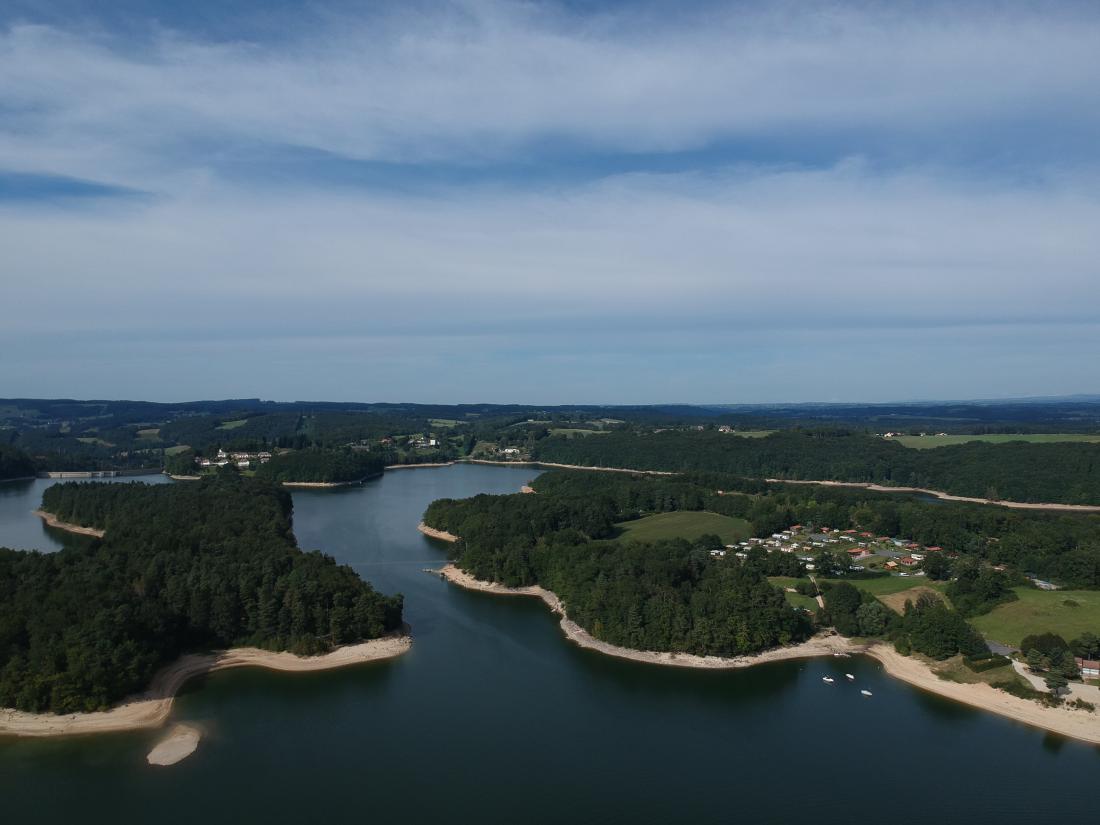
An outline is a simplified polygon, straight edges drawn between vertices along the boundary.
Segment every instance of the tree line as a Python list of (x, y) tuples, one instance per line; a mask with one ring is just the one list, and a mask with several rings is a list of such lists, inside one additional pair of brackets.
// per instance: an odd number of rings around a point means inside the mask
[(657, 432), (632, 428), (594, 437), (575, 439), (553, 436), (536, 441), (531, 450), (534, 460), (599, 467), (618, 467), (679, 472), (716, 471), (749, 477), (864, 482), (935, 489), (963, 496), (1036, 502), (1100, 504), (1100, 443), (970, 443), (919, 451), (876, 436), (839, 429), (784, 430), (762, 438), (746, 438), (710, 430), (671, 430)]

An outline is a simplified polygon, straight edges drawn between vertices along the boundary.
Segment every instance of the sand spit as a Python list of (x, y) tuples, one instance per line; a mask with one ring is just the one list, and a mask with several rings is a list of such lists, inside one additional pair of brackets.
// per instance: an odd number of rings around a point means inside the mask
[(157, 743), (147, 756), (147, 761), (150, 765), (163, 766), (168, 766), (176, 764), (192, 754), (197, 748), (202, 734), (197, 728), (183, 724), (177, 724), (171, 728), (167, 735)]
[(105, 531), (98, 529), (60, 521), (56, 516), (46, 511), (40, 509), (33, 511), (33, 514), (42, 518), (48, 526), (63, 530), (71, 533), (96, 537), (101, 538), (105, 535)]
[(273, 652), (255, 648), (235, 648), (211, 654), (194, 654), (183, 656), (157, 673), (148, 691), (107, 711), (63, 715), (27, 713), (10, 709), (0, 709), (0, 735), (31, 736), (36, 737), (113, 732), (158, 727), (164, 723), (171, 710), (174, 697), (188, 680), (214, 672), (239, 667), (256, 667), (285, 672), (303, 672), (320, 671), (397, 657), (407, 652), (411, 646), (411, 636), (405, 633), (338, 648), (325, 655), (301, 657), (287, 652)]
[(839, 654), (861, 654), (870, 656), (880, 662), (888, 674), (920, 689), (1045, 730), (1090, 743), (1100, 744), (1100, 715), (1094, 712), (1065, 708), (1048, 708), (1033, 701), (1016, 697), (983, 683), (965, 684), (943, 680), (919, 659), (903, 656), (886, 644), (858, 644), (838, 635), (819, 634), (801, 644), (765, 651), (757, 655), (731, 658), (627, 649), (600, 641), (568, 618), (560, 601), (554, 593), (537, 586), (512, 588), (496, 583), (480, 581), (449, 563), (438, 572), (449, 581), (465, 588), (499, 595), (520, 595), (538, 597), (561, 617), (561, 627), (567, 638), (582, 647), (620, 658), (652, 664), (715, 669), (735, 669), (771, 662)]
[(427, 536), (437, 539), (453, 543), (458, 541), (459, 537), (445, 531), (440, 530), (427, 526), (424, 522), (420, 522), (417, 527), (418, 531)]
[(766, 478), (765, 481), (772, 483), (830, 486), (860, 488), (876, 492), (893, 492), (927, 494), (946, 501), (983, 504), (1018, 509), (1076, 512), (1100, 512), (1100, 505), (1091, 505), (1048, 503), (1036, 503), (989, 499), (954, 495), (931, 489), (902, 486), (891, 486), (867, 483), (820, 480), (801, 480)]

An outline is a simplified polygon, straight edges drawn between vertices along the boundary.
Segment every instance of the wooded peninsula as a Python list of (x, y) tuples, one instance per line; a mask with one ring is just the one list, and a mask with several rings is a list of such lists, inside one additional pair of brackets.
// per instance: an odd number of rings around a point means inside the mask
[(80, 539), (52, 555), (0, 548), (0, 706), (26, 711), (64, 713), (101, 710), (147, 686), (156, 671), (183, 654), (244, 646), (309, 656), (397, 631), (402, 627), (402, 596), (382, 596), (348, 567), (319, 552), (302, 552), (293, 536), (291, 496), (273, 483), (226, 474), (192, 483), (167, 485), (60, 483), (44, 491), (42, 507), (64, 522), (105, 530), (103, 539)]

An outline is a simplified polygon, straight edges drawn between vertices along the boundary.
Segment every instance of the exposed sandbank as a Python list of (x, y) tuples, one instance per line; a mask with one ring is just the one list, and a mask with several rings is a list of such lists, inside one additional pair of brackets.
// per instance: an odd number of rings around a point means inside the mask
[(171, 728), (167, 735), (157, 743), (147, 756), (147, 762), (152, 765), (163, 766), (174, 765), (192, 754), (197, 748), (202, 734), (197, 728), (183, 724), (177, 724)]
[(61, 521), (53, 514), (43, 510), (39, 509), (32, 512), (33, 514), (40, 517), (48, 526), (63, 530), (71, 533), (102, 538), (105, 534), (104, 530), (79, 525)]
[(0, 709), (0, 735), (38, 737), (113, 732), (158, 727), (164, 723), (170, 713), (175, 696), (188, 680), (214, 672), (239, 667), (256, 667), (285, 672), (301, 672), (320, 671), (397, 657), (407, 652), (411, 646), (411, 637), (405, 633), (338, 648), (327, 654), (302, 658), (288, 652), (275, 652), (254, 648), (235, 648), (210, 654), (192, 654), (183, 656), (157, 673), (148, 691), (106, 711), (60, 715), (28, 713), (11, 709)]
[(459, 537), (445, 531), (440, 530), (427, 526), (424, 522), (420, 522), (417, 527), (418, 531), (429, 537), (434, 538), (453, 543), (458, 541)]
[(943, 680), (918, 658), (902, 656), (887, 644), (859, 644), (838, 635), (819, 634), (801, 644), (769, 650), (756, 655), (730, 658), (677, 653), (633, 650), (601, 642), (567, 617), (563, 606), (555, 594), (538, 586), (512, 588), (496, 583), (480, 581), (449, 563), (438, 572), (447, 580), (464, 588), (502, 595), (521, 595), (541, 598), (561, 619), (561, 627), (567, 638), (582, 647), (620, 658), (646, 663), (686, 667), (717, 669), (736, 669), (770, 662), (830, 655), (838, 653), (868, 655), (880, 662), (888, 674), (920, 689), (1039, 728), (1093, 744), (1100, 744), (1100, 717), (1097, 713), (1064, 707), (1048, 708), (1030, 700), (1017, 697), (983, 683), (965, 684)]
[(528, 485), (522, 485), (519, 492), (526, 494), (535, 494), (537, 490)]

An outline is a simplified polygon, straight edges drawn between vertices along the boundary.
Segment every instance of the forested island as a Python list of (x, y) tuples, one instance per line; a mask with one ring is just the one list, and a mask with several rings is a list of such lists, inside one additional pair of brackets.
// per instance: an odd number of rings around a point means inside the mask
[(394, 632), (402, 628), (402, 597), (381, 595), (349, 569), (322, 553), (299, 550), (292, 531), (291, 496), (273, 483), (226, 474), (193, 483), (172, 485), (59, 483), (44, 491), (43, 508), (63, 521), (106, 530), (101, 540), (81, 540), (52, 555), (0, 548), (0, 706), (27, 711), (63, 713), (99, 710), (145, 687), (158, 669), (185, 653), (244, 646), (309, 655)]
[(864, 482), (935, 489), (957, 495), (1025, 502), (1053, 502), (1069, 504), (1100, 504), (1100, 443), (1026, 443), (988, 444), (976, 442), (927, 450), (913, 450), (888, 439), (844, 429), (781, 430), (760, 438), (744, 438), (716, 430), (617, 431), (586, 438), (551, 436), (534, 441), (529, 452), (532, 460), (565, 464), (678, 472), (708, 470), (749, 477)]

